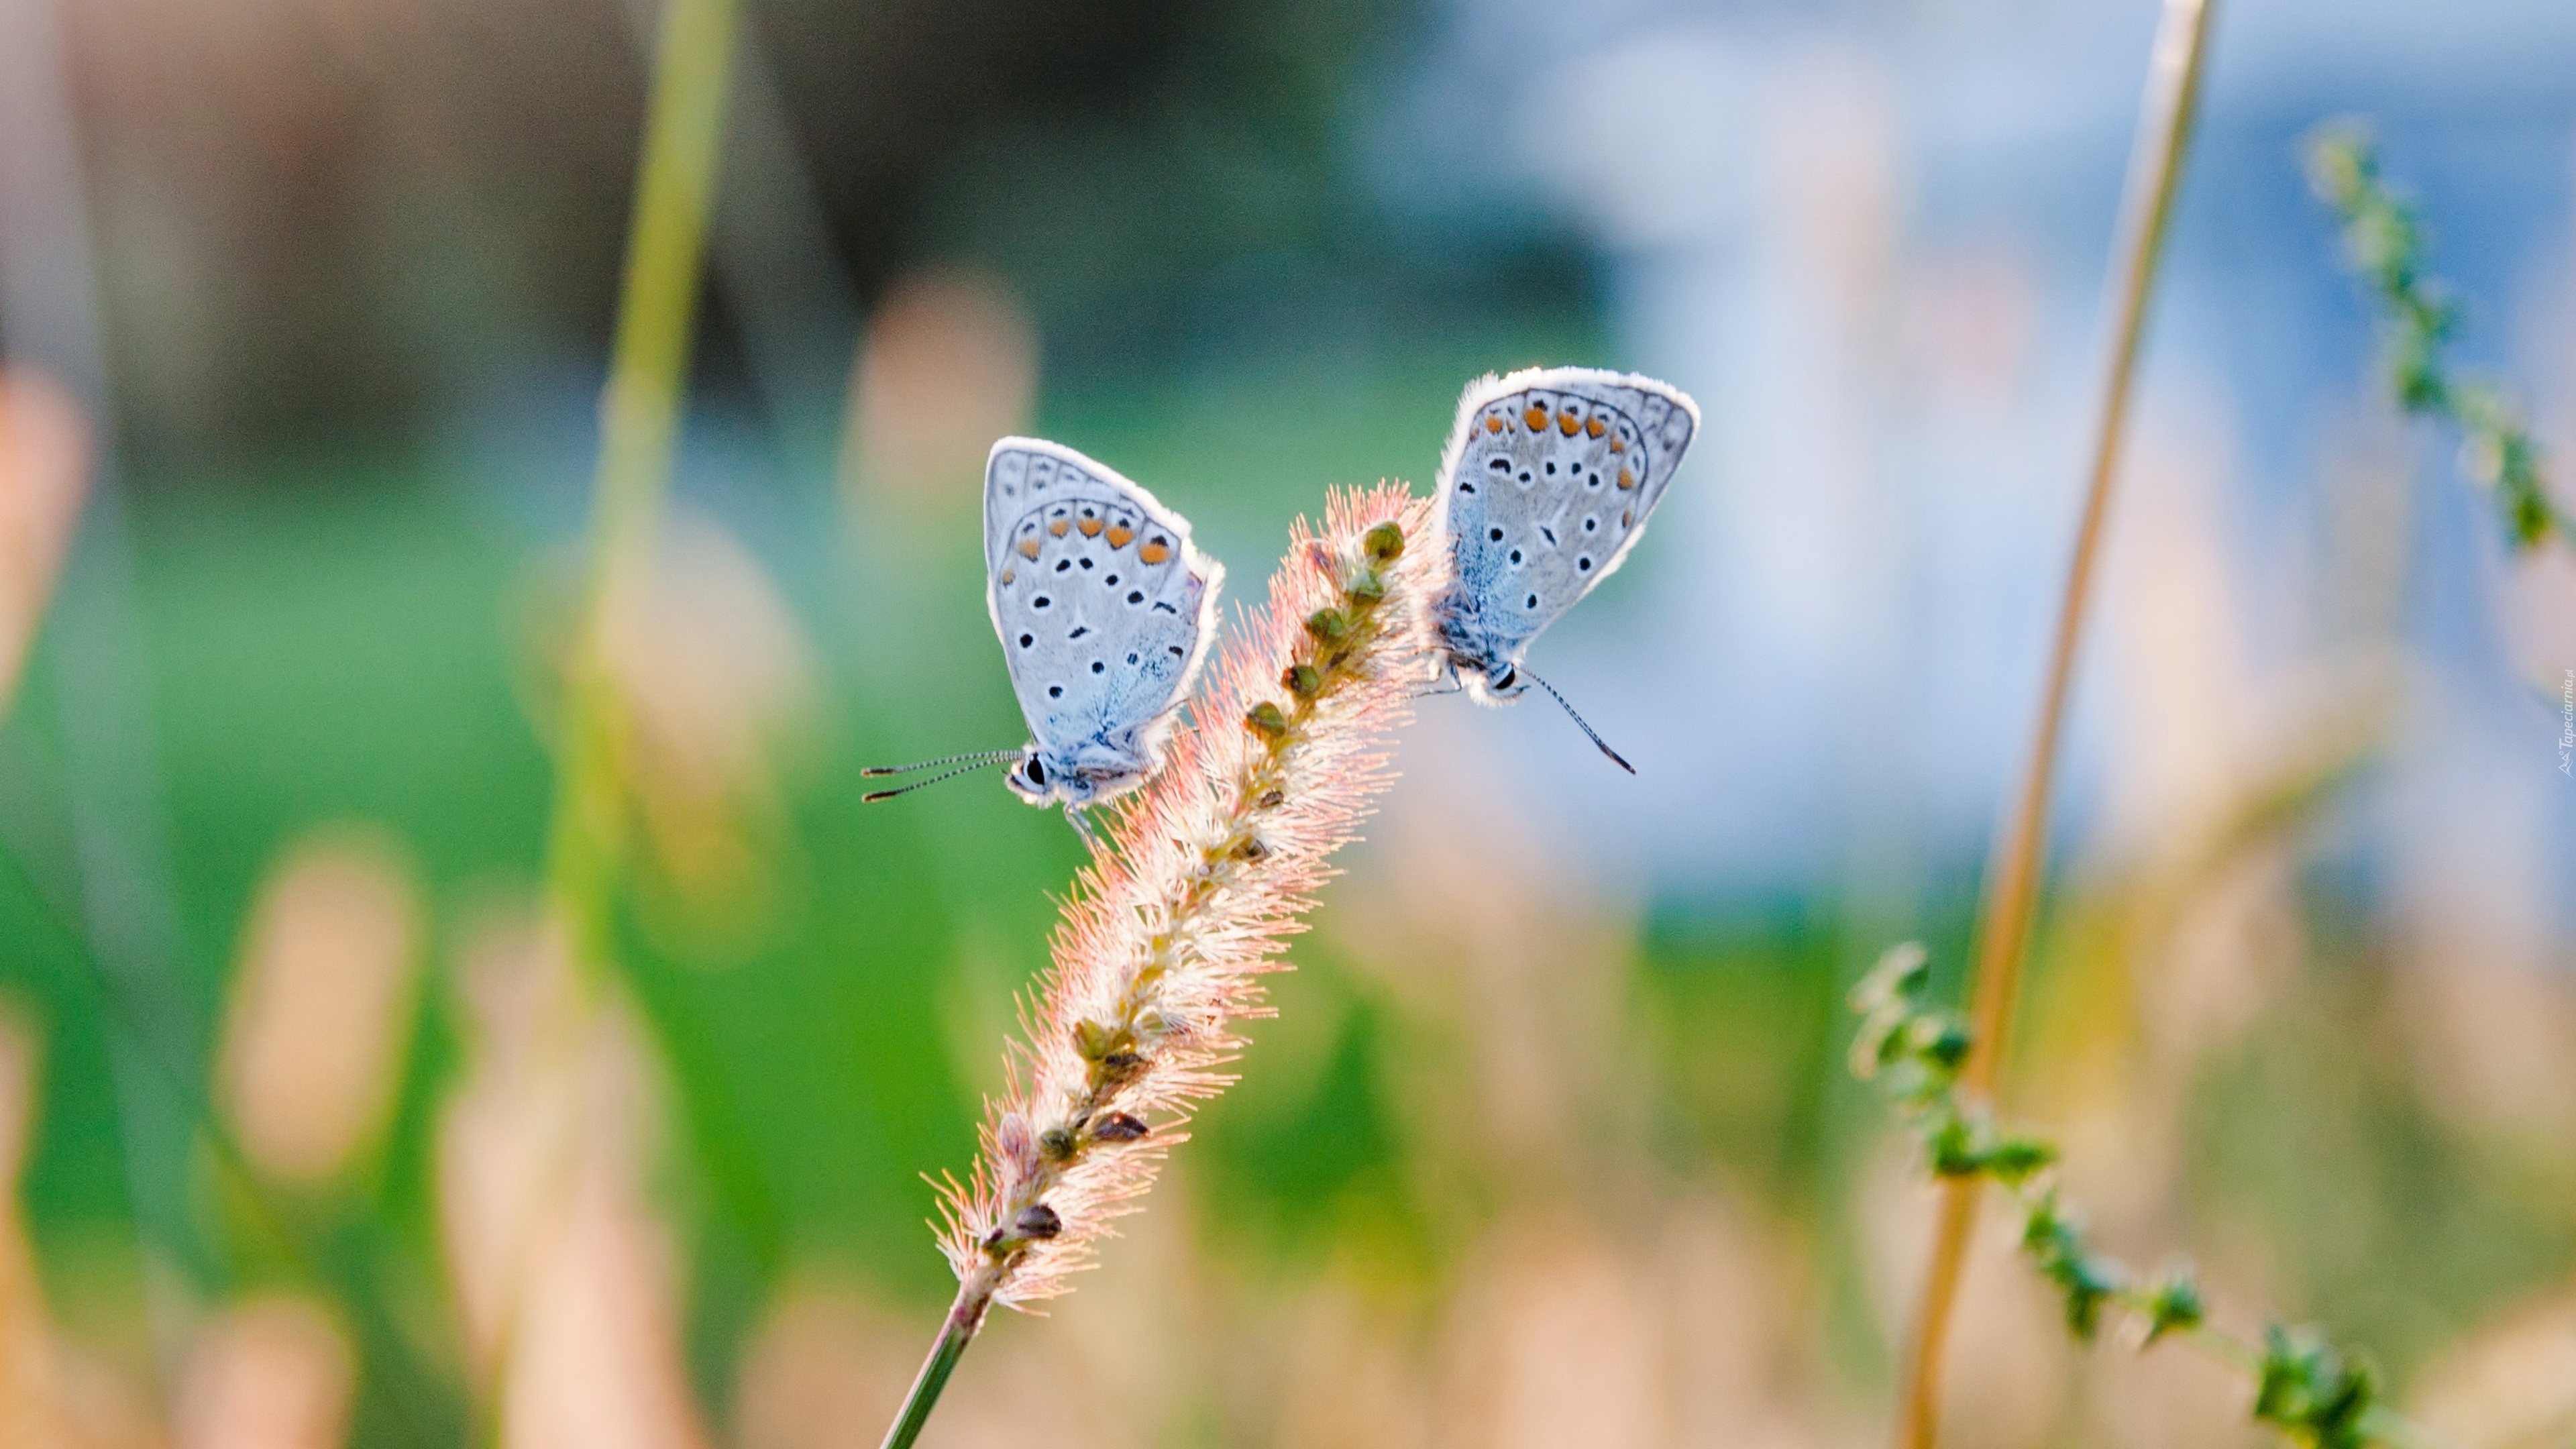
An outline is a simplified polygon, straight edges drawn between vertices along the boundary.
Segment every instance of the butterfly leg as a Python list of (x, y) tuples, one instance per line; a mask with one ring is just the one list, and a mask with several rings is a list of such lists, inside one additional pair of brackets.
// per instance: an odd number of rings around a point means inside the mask
[(1408, 699), (1415, 700), (1453, 695), (1464, 692), (1465, 686), (1459, 677), (1454, 661), (1444, 654), (1435, 666), (1426, 684), (1411, 694)]
[(1069, 821), (1096, 855), (1106, 850), (1105, 838), (1091, 821), (1087, 812), (1083, 807), (1069, 803), (1065, 807), (1065, 813)]

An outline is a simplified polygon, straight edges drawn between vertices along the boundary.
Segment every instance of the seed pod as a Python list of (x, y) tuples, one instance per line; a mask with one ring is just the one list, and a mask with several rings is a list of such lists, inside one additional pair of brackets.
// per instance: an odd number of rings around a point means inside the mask
[(1055, 1238), (1062, 1230), (1062, 1220), (1055, 1210), (1042, 1202), (1026, 1208), (1014, 1219), (1013, 1226), (1019, 1237), (1031, 1240), (1045, 1240)]
[(1117, 1053), (1131, 1050), (1134, 1044), (1132, 1032), (1085, 1019), (1076, 1023), (1073, 1033), (1076, 1050), (1087, 1061), (1100, 1062)]
[(1364, 534), (1362, 542), (1364, 550), (1371, 559), (1381, 563), (1390, 562), (1402, 555), (1405, 545), (1404, 535), (1400, 526), (1392, 522), (1384, 522), (1373, 527)]
[(1141, 1119), (1123, 1112), (1112, 1112), (1094, 1124), (1091, 1130), (1095, 1140), (1106, 1142), (1128, 1142), (1147, 1136), (1149, 1129)]
[(1254, 705), (1247, 713), (1245, 719), (1246, 726), (1258, 733), (1274, 739), (1283, 736), (1288, 730), (1288, 722), (1284, 714), (1274, 702), (1264, 700)]

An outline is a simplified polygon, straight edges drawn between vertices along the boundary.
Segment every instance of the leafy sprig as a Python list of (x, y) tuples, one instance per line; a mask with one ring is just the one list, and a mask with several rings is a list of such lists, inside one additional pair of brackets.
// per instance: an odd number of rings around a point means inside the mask
[(2311, 187), (2340, 218), (2347, 259), (2369, 286), (2383, 313), (2384, 357), (2393, 396), (2407, 413), (2444, 419), (2459, 430), (2463, 469), (2494, 493), (2515, 546), (2531, 549), (2551, 537), (2576, 547), (2576, 523), (2553, 503), (2543, 477), (2540, 453), (2520, 412), (2493, 384), (2456, 375), (2444, 351), (2461, 323), (2461, 307), (2449, 288), (2428, 270), (2426, 233), (2414, 204), (2381, 176), (2375, 142), (2359, 124), (2343, 121), (2315, 133), (2306, 150)]
[(1910, 942), (1890, 949), (1849, 995), (1863, 1022), (1850, 1054), (1853, 1074), (1876, 1085), (1920, 1143), (1925, 1170), (1939, 1178), (1989, 1179), (2006, 1193), (2021, 1217), (2020, 1250), (2062, 1296), (2066, 1325), (2078, 1340), (2093, 1341), (2115, 1312), (2135, 1324), (2141, 1350), (2169, 1338), (2187, 1342), (2253, 1379), (2252, 1417), (2309, 1449), (2355, 1449), (2374, 1444), (2400, 1449), (2430, 1449), (2423, 1431), (2379, 1403), (2379, 1378), (2367, 1361), (2335, 1347), (2313, 1328), (2268, 1327), (2261, 1345), (2251, 1345), (2212, 1326), (2197, 1279), (2187, 1265), (2177, 1264), (2150, 1280), (2093, 1247), (2053, 1177), (2059, 1149), (2040, 1135), (1999, 1125), (1984, 1105), (1966, 1100), (1959, 1079), (1974, 1038), (1963, 1016), (1929, 1003), (1930, 965), (1923, 946)]

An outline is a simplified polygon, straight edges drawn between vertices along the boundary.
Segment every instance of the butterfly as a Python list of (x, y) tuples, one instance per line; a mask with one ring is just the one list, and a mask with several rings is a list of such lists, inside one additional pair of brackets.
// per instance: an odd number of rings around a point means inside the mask
[(1466, 387), (1439, 471), (1433, 526), (1452, 563), (1452, 581), (1431, 606), (1446, 674), (1482, 703), (1505, 703), (1540, 683), (1613, 761), (1635, 773), (1522, 659), (1535, 637), (1625, 562), (1698, 430), (1698, 406), (1677, 388), (1644, 376), (1571, 366), (1484, 376)]
[(988, 454), (984, 488), (984, 539), (988, 609), (1003, 648), (1009, 678), (1033, 738), (1025, 746), (865, 771), (876, 776), (957, 764), (945, 774), (869, 795), (872, 801), (1008, 760), (1007, 786), (1031, 805), (1062, 804), (1080, 827), (1081, 811), (1145, 782), (1159, 765), (1168, 732), (1213, 639), (1222, 567), (1193, 546), (1188, 522), (1138, 484), (1070, 447), (1035, 438), (1005, 437)]

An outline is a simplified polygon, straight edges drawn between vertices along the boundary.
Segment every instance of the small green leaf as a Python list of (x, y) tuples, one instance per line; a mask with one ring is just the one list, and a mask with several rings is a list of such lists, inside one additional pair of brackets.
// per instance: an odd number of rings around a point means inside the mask
[(1985, 1156), (1978, 1140), (1979, 1135), (1969, 1121), (1954, 1113), (1939, 1123), (1926, 1138), (1927, 1166), (1934, 1175), (1947, 1178), (1963, 1178), (1977, 1176), (1985, 1168)]
[(2367, 1364), (2349, 1361), (2314, 1329), (2288, 1330), (2276, 1324), (2267, 1328), (2252, 1417), (2282, 1429), (2302, 1443), (2321, 1449), (2359, 1449), (2369, 1441), (2361, 1427), (2377, 1398), (2377, 1375)]
[(2195, 1329), (2205, 1321), (2205, 1306), (2195, 1279), (2186, 1267), (2169, 1270), (2153, 1291), (2148, 1302), (2148, 1324), (2142, 1347), (2151, 1345), (2168, 1333)]
[(2057, 1161), (2058, 1153), (2053, 1144), (2033, 1136), (2014, 1134), (1999, 1139), (1986, 1153), (1986, 1170), (2007, 1186), (2018, 1186)]
[(1964, 1064), (1973, 1047), (1973, 1035), (1967, 1024), (1953, 1013), (1942, 1012), (1917, 1018), (1914, 1051), (1930, 1065), (1945, 1071), (1955, 1071)]

